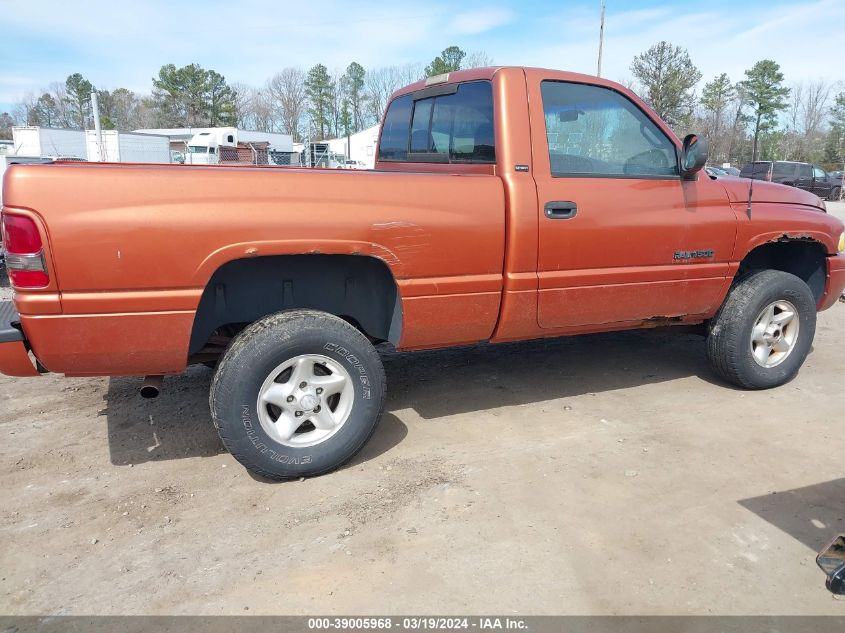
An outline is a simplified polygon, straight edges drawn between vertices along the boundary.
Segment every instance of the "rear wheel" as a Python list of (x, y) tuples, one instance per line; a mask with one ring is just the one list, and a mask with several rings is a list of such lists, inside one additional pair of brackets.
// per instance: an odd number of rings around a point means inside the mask
[(816, 321), (816, 309), (814, 297), (806, 283), (794, 275), (779, 271), (766, 270), (751, 274), (734, 286), (717, 315), (709, 324), (707, 349), (712, 368), (725, 380), (746, 389), (763, 389), (778, 386), (787, 382), (795, 376), (806, 358), (814, 337)]
[(339, 467), (357, 453), (371, 436), (381, 416), (386, 389), (384, 372), (379, 356), (367, 338), (347, 322), (326, 313), (307, 310), (296, 310), (271, 315), (251, 325), (238, 334), (219, 363), (212, 383), (210, 401), (212, 416), (224, 445), (236, 459), (250, 471), (274, 479), (284, 479), (321, 474)]

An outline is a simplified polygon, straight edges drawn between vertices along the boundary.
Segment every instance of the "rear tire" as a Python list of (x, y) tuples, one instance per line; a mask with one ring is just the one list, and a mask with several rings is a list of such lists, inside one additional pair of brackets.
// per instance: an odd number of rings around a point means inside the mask
[(237, 335), (219, 363), (211, 385), (210, 404), (213, 421), (226, 448), (249, 471), (275, 480), (318, 475), (336, 469), (354, 456), (370, 438), (382, 414), (386, 390), (385, 374), (379, 356), (367, 338), (350, 324), (335, 316), (312, 310), (294, 310), (273, 314), (250, 325)]
[(736, 284), (708, 328), (707, 350), (711, 365), (716, 373), (726, 381), (746, 389), (765, 389), (785, 384), (797, 374), (809, 351), (814, 337), (816, 322), (816, 302), (807, 284), (795, 275), (780, 271), (766, 270), (751, 274)]

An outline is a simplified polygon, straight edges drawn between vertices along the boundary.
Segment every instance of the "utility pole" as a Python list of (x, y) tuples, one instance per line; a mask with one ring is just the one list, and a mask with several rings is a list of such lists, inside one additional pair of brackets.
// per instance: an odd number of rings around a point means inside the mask
[(96, 90), (92, 90), (91, 95), (91, 101), (95, 132), (97, 149), (98, 149), (98, 161), (103, 162), (105, 161), (101, 127), (98, 102), (98, 96)]
[(600, 21), (598, 56), (597, 65), (597, 77), (601, 77), (602, 64), (603, 44), (605, 9), (605, 0), (601, 0)]

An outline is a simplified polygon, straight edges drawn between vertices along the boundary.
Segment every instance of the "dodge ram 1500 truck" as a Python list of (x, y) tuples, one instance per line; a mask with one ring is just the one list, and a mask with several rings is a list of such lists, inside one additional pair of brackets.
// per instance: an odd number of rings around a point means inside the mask
[(4, 176), (3, 229), (14, 302), (0, 306), (0, 371), (28, 377), (47, 371), (73, 376), (177, 374), (193, 363), (216, 365), (210, 393), (211, 417), (226, 447), (246, 468), (274, 479), (327, 473), (352, 457), (373, 433), (385, 403), (385, 374), (374, 344), (390, 342), (400, 351), (668, 325), (701, 324), (713, 370), (726, 381), (750, 390), (777, 386), (795, 377), (813, 342), (817, 311), (833, 306), (845, 285), (844, 227), (812, 193), (771, 183), (745, 180), (709, 178), (701, 169), (707, 157), (706, 141), (691, 135), (682, 142), (637, 96), (618, 84), (595, 77), (542, 69), (506, 67), (460, 71), (423, 80), (398, 91), (385, 109), (374, 171), (66, 163), (12, 166)]

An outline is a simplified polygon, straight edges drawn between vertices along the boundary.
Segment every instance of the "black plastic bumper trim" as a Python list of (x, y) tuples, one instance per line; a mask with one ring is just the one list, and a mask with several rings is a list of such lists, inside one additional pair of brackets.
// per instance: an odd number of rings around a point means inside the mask
[(0, 343), (17, 342), (21, 342), (25, 340), (22, 332), (19, 327), (20, 319), (19, 315), (12, 301), (2, 301), (0, 304)]

